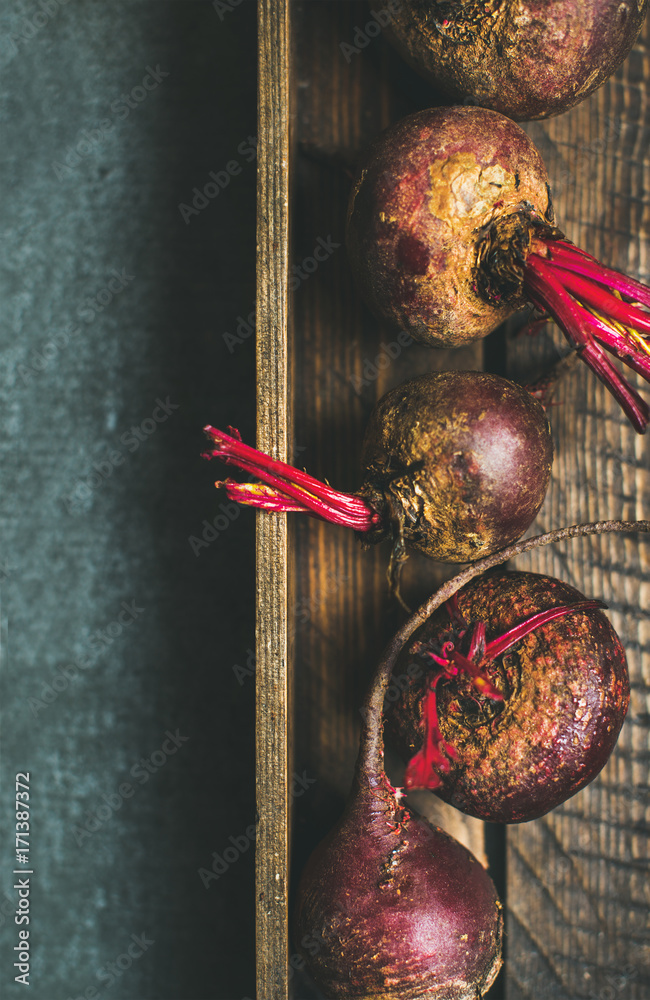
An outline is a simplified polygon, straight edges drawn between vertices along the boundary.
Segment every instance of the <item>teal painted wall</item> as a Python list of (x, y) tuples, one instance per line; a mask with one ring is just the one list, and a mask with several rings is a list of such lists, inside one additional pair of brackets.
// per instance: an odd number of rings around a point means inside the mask
[[(245, 668), (253, 642), (253, 515), (221, 513), (213, 482), (219, 471), (200, 459), (203, 423), (234, 424), (254, 439), (254, 348), (252, 336), (228, 339), (254, 307), (256, 78), (254, 2), (216, 8), (204, 0), (12, 1), (0, 7), (0, 707), (2, 727), (0, 938), (3, 997), (42, 1000), (108, 996), (115, 1000), (191, 1000), (253, 996), (253, 856), (240, 837), (254, 821), (253, 680)], [(15, 773), (29, 771), (29, 866), (15, 862)], [(12, 968), (20, 928), (30, 930), (30, 988), (14, 982)], [(242, 855), (206, 887), (198, 872), (234, 843)], [(35, 872), (29, 878), (29, 926), (13, 920), (19, 897), (13, 869)]]

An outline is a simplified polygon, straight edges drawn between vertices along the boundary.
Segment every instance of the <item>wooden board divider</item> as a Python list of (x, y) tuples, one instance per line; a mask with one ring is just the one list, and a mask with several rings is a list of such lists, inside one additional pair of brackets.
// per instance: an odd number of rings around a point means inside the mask
[[(288, 869), (291, 812), (289, 720), (291, 707), (290, 644), (287, 610), (290, 591), (290, 545), (287, 519), (257, 515), (256, 661), (256, 786), (258, 821), (256, 851), (257, 1000), (286, 1000), (288, 993)], [(290, 393), (290, 345), (288, 307), (290, 114), (289, 0), (258, 0), (258, 131), (256, 327), (257, 335), (257, 447), (283, 460), (287, 460), (291, 438)]]

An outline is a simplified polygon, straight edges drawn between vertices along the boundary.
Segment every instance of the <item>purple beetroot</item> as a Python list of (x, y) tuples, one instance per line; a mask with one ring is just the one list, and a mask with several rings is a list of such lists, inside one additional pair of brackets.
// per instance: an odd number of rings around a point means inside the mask
[(630, 693), (625, 653), (599, 602), (586, 600), (578, 591), (560, 581), (537, 574), (499, 571), (475, 579), (429, 619), (413, 635), (397, 662), (396, 673), (410, 677), (404, 693), (392, 706), (388, 722), (389, 735), (408, 763), (405, 786), (431, 788), (462, 811), (489, 821), (507, 823), (527, 821), (543, 815), (589, 783), (605, 765), (615, 745), (627, 711)]
[[(528, 705), (524, 718), (547, 718), (551, 729), (537, 721), (534, 731), (543, 737), (553, 730), (552, 710), (564, 708), (575, 692), (574, 725), (561, 749), (567, 759), (576, 753), (574, 739), (610, 740), (625, 713), (628, 689), (624, 654), (606, 619), (596, 610), (600, 602), (584, 600), (574, 589), (532, 574), (510, 574), (513, 586), (493, 592), (498, 575), (485, 577), (481, 574), (522, 552), (563, 539), (611, 531), (649, 532), (650, 522), (607, 521), (572, 526), (521, 541), (467, 568), (445, 584), (408, 619), (388, 644), (363, 707), (360, 748), (351, 795), (341, 820), (311, 855), (298, 886), (294, 925), (295, 940), (320, 943), (304, 951), (305, 964), (319, 987), (331, 1000), (417, 1000), (428, 997), (444, 1000), (481, 1000), (500, 969), (501, 907), (488, 874), (464, 848), (403, 805), (401, 789), (392, 789), (383, 767), (383, 707), (389, 680), (410, 657), (428, 654), (428, 663), (461, 686), (448, 700), (500, 703), (502, 716), (522, 700), (517, 691), (531, 648), (541, 651), (538, 691), (544, 692), (544, 652), (552, 682), (547, 687), (552, 702), (548, 712), (542, 702)], [(578, 662), (569, 681), (560, 679), (550, 657), (559, 651), (575, 653)], [(600, 698), (582, 697), (584, 674), (594, 667), (605, 690)], [(450, 602), (453, 614), (433, 643), (429, 641), (437, 610)], [(494, 607), (499, 636), (487, 638), (484, 625)], [(434, 732), (438, 752), (447, 760), (454, 756), (453, 748)], [(575, 626), (549, 642), (549, 628), (572, 620)], [(557, 774), (541, 760), (546, 783), (551, 787)], [(440, 685), (436, 682), (421, 693), (428, 698)], [(605, 721), (590, 723), (596, 711), (603, 711)], [(479, 726), (482, 708), (476, 708), (473, 717)], [(484, 597), (471, 604), (473, 590)], [(486, 713), (497, 719), (492, 703)], [(465, 638), (470, 646), (460, 651)], [(498, 656), (504, 663), (495, 670)]]
[(554, 318), (573, 347), (615, 397), (638, 432), (644, 431), (650, 418), (649, 406), (619, 372), (609, 355), (613, 355), (650, 382), (650, 288), (607, 267), (569, 242), (555, 226), (547, 174), (539, 152), (518, 125), (494, 111), (473, 107), (435, 108), (410, 115), (382, 133), (364, 161), (351, 195), (347, 235), (348, 253), (363, 296), (378, 317), (432, 346), (454, 347), (485, 336), (527, 302)]
[(489, 875), (470, 852), (447, 834), (411, 812), (401, 801), (401, 792), (390, 785), (384, 772), (381, 730), (381, 712), (386, 678), (374, 686), (366, 712), (353, 787), (343, 817), (310, 857), (299, 883), (294, 921), (295, 941), (317, 938), (320, 947), (303, 952), (308, 972), (330, 1000), (415, 1000), (426, 997), (454, 1000), (478, 1000), (489, 988), (501, 967), (502, 908)]
[(543, 502), (550, 476), (552, 445), (548, 423), (541, 404), (525, 389), (500, 377), (485, 373), (452, 371), (422, 375), (399, 386), (382, 397), (370, 416), (363, 445), (363, 484), (355, 495), (342, 493), (292, 467), (264, 455), (241, 442), (236, 432), (226, 434), (211, 427), (204, 428), (213, 448), (205, 454), (237, 466), (263, 482), (241, 484), (228, 479), (224, 484), (231, 499), (272, 511), (298, 511), (353, 528), (365, 541), (376, 542), (390, 536), (400, 559), (406, 546), (445, 562), (471, 562), (519, 538), (534, 519)]
[(612, 74), (629, 52), (641, 29), (648, 0), (555, 0), (552, 4), (545, 0), (404, 0), (392, 13), (388, 35), (407, 62), (457, 104), (465, 101), (491, 108), (519, 121), (558, 115), (585, 99)]

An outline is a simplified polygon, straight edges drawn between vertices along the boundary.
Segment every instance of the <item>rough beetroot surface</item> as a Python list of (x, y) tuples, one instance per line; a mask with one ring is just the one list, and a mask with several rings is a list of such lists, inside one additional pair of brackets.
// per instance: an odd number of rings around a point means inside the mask
[(490, 225), (522, 212), (548, 224), (554, 220), (544, 164), (536, 148), (519, 126), (494, 112), (470, 107), (434, 108), (407, 116), (380, 135), (367, 154), (351, 194), (347, 231), (348, 256), (364, 297), (378, 317), (433, 346), (457, 346), (485, 336), (527, 301), (520, 287), (507, 301), (488, 302), (477, 286), (477, 264), (482, 235)]
[(501, 967), (502, 910), (491, 879), (477, 860), (457, 841), (403, 807), (383, 774), (358, 778), (342, 819), (313, 853), (301, 877), (293, 926), (296, 943), (309, 938), (310, 948), (301, 950), (308, 970), (326, 997), (350, 1000), (479, 1000), (489, 988)]
[[(504, 695), (501, 702), (480, 695), (470, 678), (462, 674), (437, 685), (438, 722), (443, 739), (454, 751), (431, 776), (431, 784), (440, 796), (463, 811), (486, 820), (509, 823), (530, 820), (543, 815), (589, 783), (605, 765), (615, 745), (629, 704), (629, 684), (625, 653), (608, 619), (598, 610), (573, 612), (535, 629), (513, 647), (485, 667), (485, 677)], [(457, 594), (458, 611), (465, 623), (485, 622), (488, 639), (504, 632), (541, 610), (586, 600), (577, 590), (555, 579), (536, 574), (496, 571), (476, 579)], [(421, 711), (431, 665), (426, 650), (438, 650), (458, 637), (459, 623), (450, 619), (448, 608), (443, 607), (418, 629), (400, 657), (394, 673), (406, 676), (408, 664), (418, 664), (420, 669), (410, 671), (410, 682), (403, 696), (392, 706), (387, 719), (387, 734), (407, 760), (422, 748), (424, 732), (421, 722)]]
[(582, 359), (616, 398), (636, 430), (643, 434), (650, 420), (650, 407), (612, 362), (611, 354), (650, 382), (650, 287), (606, 266), (567, 240), (555, 226), (546, 172), (540, 155), (519, 125), (493, 111), (475, 107), (435, 108), (410, 115), (385, 131), (370, 149), (351, 193), (347, 232), (349, 258), (365, 300), (379, 318), (430, 345), (453, 347), (483, 337), (527, 302), (553, 319)]
[(370, 416), (363, 445), (364, 487), (359, 491), (382, 515), (383, 522), (392, 522), (407, 547), (415, 548), (442, 562), (468, 562), (501, 548), (518, 538), (533, 521), (544, 500), (550, 476), (553, 449), (548, 422), (540, 404), (525, 389), (497, 376), (478, 372), (449, 371), (421, 376), (394, 388), (381, 399)]
[(647, 5), (646, 0), (553, 0), (452, 0), (405, 0), (394, 13), (388, 34), (404, 58), (414, 69), (445, 92), (454, 102), (467, 100), (498, 111), (518, 121), (556, 116), (583, 100), (612, 74), (629, 52), (641, 28)]
[(400, 385), (382, 397), (368, 420), (363, 450), (363, 484), (356, 494), (341, 493), (311, 476), (243, 444), (235, 430), (230, 435), (208, 426), (205, 430), (213, 448), (204, 457), (220, 459), (262, 479), (262, 483), (238, 483), (228, 478), (224, 484), (231, 499), (270, 511), (301, 512), (355, 529), (364, 541), (378, 542), (387, 537), (392, 539), (398, 566), (406, 548), (415, 548), (441, 562), (471, 562), (517, 539), (529, 526), (543, 503), (550, 475), (553, 449), (548, 422), (541, 404), (524, 388), (500, 377), (481, 372), (455, 371), (425, 374)]

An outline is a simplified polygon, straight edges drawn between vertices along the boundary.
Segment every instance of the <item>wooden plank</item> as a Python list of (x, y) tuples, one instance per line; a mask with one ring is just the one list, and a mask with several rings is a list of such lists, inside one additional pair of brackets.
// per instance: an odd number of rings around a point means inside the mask
[[(540, 550), (518, 560), (517, 567), (556, 576), (609, 603), (609, 616), (627, 651), (632, 685), (631, 707), (614, 755), (595, 782), (542, 820), (509, 830), (507, 856), (507, 1000), (573, 1000), (579, 998), (647, 999), (650, 994), (649, 798), (648, 793), (650, 659), (648, 655), (648, 548), (631, 538), (604, 536)], [(646, 90), (650, 71), (649, 33), (647, 24), (642, 38), (618, 74), (586, 102), (565, 116), (526, 127), (542, 152), (549, 170), (559, 223), (570, 238), (608, 264), (649, 282), (650, 274), (647, 246), (650, 107)], [(562, 384), (551, 418), (556, 449), (552, 484), (538, 523), (540, 530), (586, 519), (646, 516), (650, 484), (648, 441), (635, 435), (615, 402), (584, 365)], [(512, 340), (507, 349), (512, 377), (525, 378), (565, 347), (562, 334), (549, 328), (539, 339)], [(648, 388), (632, 377), (647, 399)]]
[[(290, 599), (290, 546), (286, 517), (257, 516), (256, 769), (258, 823), (256, 850), (256, 886), (257, 996), (262, 1000), (286, 1000), (288, 993), (288, 865), (291, 810), (289, 721), (291, 709), (290, 641), (287, 610)], [(290, 31), (289, 0), (258, 0), (259, 109), (258, 120), (257, 298), (256, 303), (258, 448), (287, 461), (291, 436), (290, 413), (290, 348), (288, 306), (290, 110)]]

